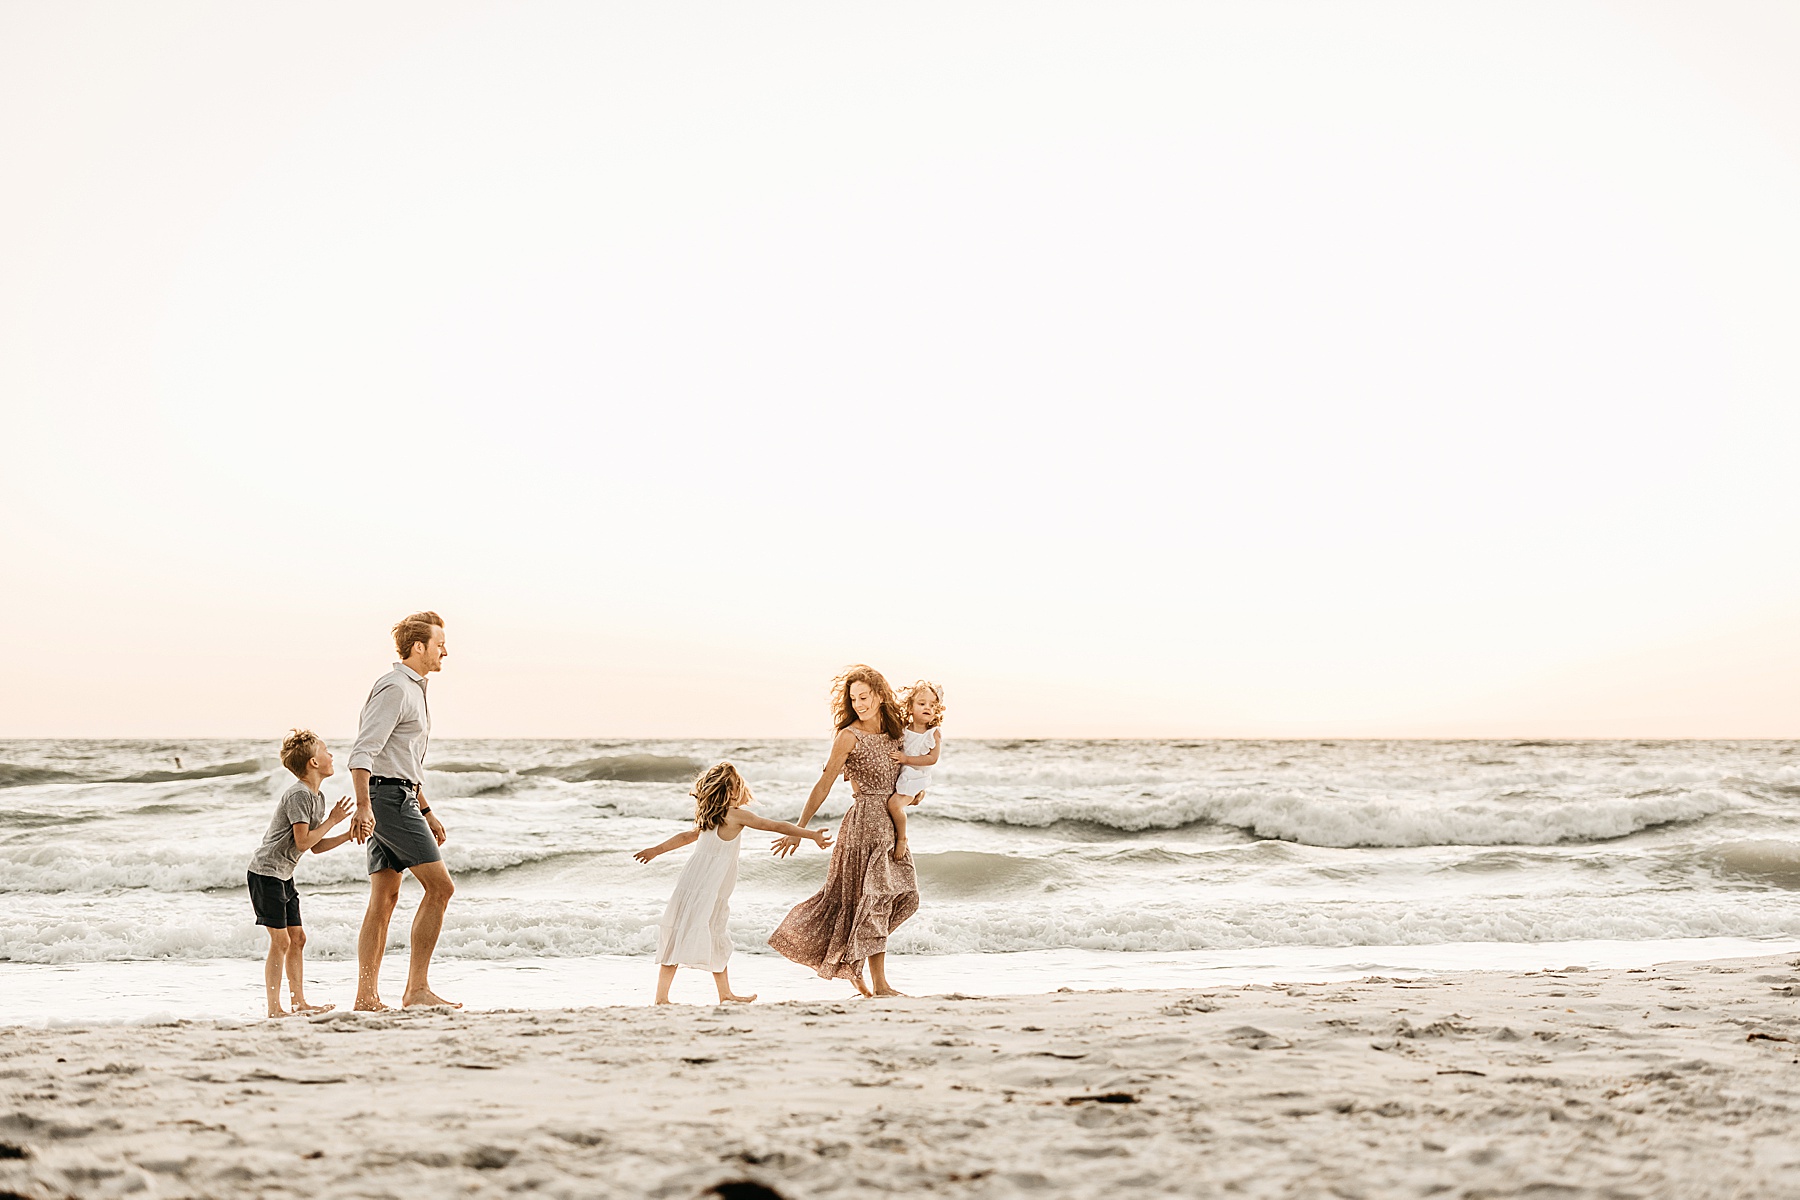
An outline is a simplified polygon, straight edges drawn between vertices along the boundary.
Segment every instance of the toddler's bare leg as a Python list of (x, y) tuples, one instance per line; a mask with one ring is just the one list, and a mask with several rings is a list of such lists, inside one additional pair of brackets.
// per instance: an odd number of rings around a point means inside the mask
[(745, 1003), (753, 1002), (757, 998), (756, 994), (742, 995), (734, 994), (728, 981), (728, 969), (713, 973), (720, 1003), (730, 1002)]
[(660, 965), (654, 1004), (659, 1005), (670, 1005), (669, 992), (677, 970), (677, 965)]
[(282, 1017), (290, 1014), (281, 1004), (281, 992), (283, 968), (289, 952), (289, 931), (285, 928), (266, 927), (269, 938), (269, 947), (265, 961), (265, 989), (267, 1004), (267, 1016), (272, 1017)]
[(905, 861), (910, 855), (907, 841), (905, 809), (914, 801), (911, 796), (896, 793), (887, 800), (888, 811), (895, 828), (895, 845), (891, 855), (894, 861)]

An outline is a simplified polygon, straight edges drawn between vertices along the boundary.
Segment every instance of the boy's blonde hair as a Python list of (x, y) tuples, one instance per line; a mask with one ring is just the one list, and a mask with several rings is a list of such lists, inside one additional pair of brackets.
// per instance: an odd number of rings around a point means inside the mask
[(921, 679), (905, 689), (900, 698), (900, 706), (909, 724), (912, 718), (912, 706), (914, 697), (922, 691), (928, 691), (933, 695), (935, 712), (927, 724), (927, 728), (934, 728), (941, 725), (946, 706), (942, 687), (935, 682)]
[(280, 760), (285, 768), (298, 778), (303, 776), (321, 741), (315, 734), (308, 730), (294, 729), (283, 741), (280, 753)]
[(716, 829), (722, 824), (733, 800), (748, 786), (732, 763), (721, 762), (703, 772), (697, 779), (691, 793), (695, 799), (695, 820), (698, 830), (705, 831)]

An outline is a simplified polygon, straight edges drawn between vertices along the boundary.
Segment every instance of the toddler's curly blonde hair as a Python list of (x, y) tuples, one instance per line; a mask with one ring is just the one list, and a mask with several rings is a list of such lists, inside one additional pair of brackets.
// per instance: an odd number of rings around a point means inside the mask
[(901, 710), (909, 724), (912, 718), (912, 706), (914, 697), (922, 691), (929, 691), (932, 695), (934, 703), (934, 714), (927, 724), (927, 728), (934, 728), (941, 725), (946, 707), (943, 688), (935, 682), (921, 679), (906, 688), (899, 698)]
[(731, 762), (721, 762), (701, 773), (690, 794), (695, 798), (695, 820), (697, 828), (702, 831), (714, 830), (721, 825), (734, 799), (748, 786)]

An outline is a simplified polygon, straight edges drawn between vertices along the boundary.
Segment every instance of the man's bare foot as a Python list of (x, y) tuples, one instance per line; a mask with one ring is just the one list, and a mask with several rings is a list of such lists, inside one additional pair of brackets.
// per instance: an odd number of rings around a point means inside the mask
[(354, 1011), (378, 1012), (383, 1011), (390, 1011), (390, 1006), (386, 1005), (378, 996), (359, 996), (352, 1007)]
[(402, 1008), (429, 1007), (460, 1009), (463, 1005), (459, 1002), (453, 1002), (440, 997), (427, 988), (405, 993)]
[(297, 1014), (317, 1014), (332, 1011), (337, 1007), (333, 1004), (312, 1005), (301, 1001), (295, 1003), (293, 1012)]
[(741, 995), (733, 993), (728, 993), (720, 996), (720, 1003), (749, 1003), (754, 1002), (757, 998), (757, 994)]

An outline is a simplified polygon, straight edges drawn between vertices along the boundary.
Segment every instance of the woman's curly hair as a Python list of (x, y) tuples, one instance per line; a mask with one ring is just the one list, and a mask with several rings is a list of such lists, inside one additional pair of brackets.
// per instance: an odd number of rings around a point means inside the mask
[(912, 709), (914, 697), (922, 691), (929, 691), (933, 697), (935, 711), (926, 728), (934, 728), (941, 725), (947, 706), (945, 702), (943, 689), (940, 685), (932, 681), (920, 679), (906, 689), (899, 698), (899, 702), (908, 722), (912, 720)]
[(690, 794), (695, 798), (695, 820), (698, 830), (705, 831), (716, 829), (722, 824), (733, 800), (748, 786), (731, 762), (721, 762), (701, 773)]
[(873, 691), (879, 703), (879, 718), (884, 734), (898, 740), (906, 723), (906, 719), (892, 689), (880, 672), (865, 664), (857, 664), (849, 667), (832, 681), (831, 699), (833, 718), (836, 728), (841, 731), (853, 725), (858, 719), (851, 702), (850, 691), (852, 684), (859, 682), (867, 684)]

